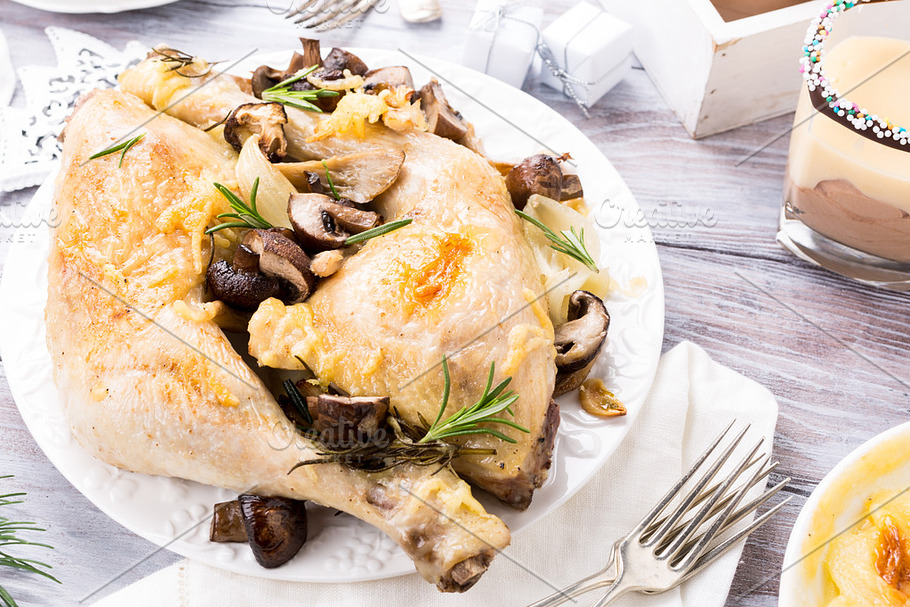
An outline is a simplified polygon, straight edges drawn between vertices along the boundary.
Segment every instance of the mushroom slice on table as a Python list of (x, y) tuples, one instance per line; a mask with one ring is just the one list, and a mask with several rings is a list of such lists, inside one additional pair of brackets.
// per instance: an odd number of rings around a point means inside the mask
[(429, 131), (434, 134), (457, 141), (465, 137), (469, 131), (468, 126), (459, 112), (455, 111), (449, 104), (438, 80), (433, 79), (420, 89), (419, 94), (422, 109), (426, 117)]
[(274, 498), (243, 494), (238, 499), (246, 531), (253, 554), (259, 564), (266, 568), (275, 568), (291, 560), (305, 543), (307, 538), (307, 518), (305, 502), (284, 498)]
[(312, 161), (275, 164), (278, 169), (298, 190), (305, 191), (310, 189), (307, 173), (316, 173), (325, 191), (330, 191), (326, 174), (327, 169), (338, 195), (358, 203), (367, 203), (387, 190), (397, 179), (406, 156), (402, 150), (373, 150), (336, 156), (320, 161)]
[(606, 338), (610, 317), (601, 299), (589, 292), (582, 290), (577, 290), (569, 297), (568, 322), (556, 327), (554, 344), (558, 353), (555, 360), (557, 369), (554, 397), (577, 389), (586, 378)]
[(279, 279), (287, 292), (287, 297), (281, 299), (289, 304), (302, 302), (311, 294), (315, 286), (315, 278), (310, 269), (310, 259), (297, 243), (286, 236), (281, 229), (268, 230), (256, 229), (248, 231), (242, 243), (254, 253), (259, 255), (259, 267), (261, 272), (267, 276)]
[(280, 103), (271, 102), (256, 104), (252, 103), (240, 105), (231, 112), (225, 123), (224, 132), (224, 139), (238, 151), (242, 149), (244, 143), (250, 136), (259, 135), (259, 147), (263, 154), (273, 162), (283, 159), (287, 151), (287, 142), (283, 128), (287, 121), (287, 116), (284, 108)]
[(302, 193), (290, 196), (288, 204), (288, 215), (298, 239), (303, 247), (314, 252), (342, 247), (351, 234), (360, 233), (380, 225), (382, 218), (376, 212), (362, 210), (341, 204), (325, 194)]
[(538, 154), (527, 158), (513, 168), (506, 177), (506, 185), (516, 209), (524, 208), (531, 195), (538, 194), (556, 200), (560, 200), (562, 194), (564, 177), (557, 158), (544, 154)]

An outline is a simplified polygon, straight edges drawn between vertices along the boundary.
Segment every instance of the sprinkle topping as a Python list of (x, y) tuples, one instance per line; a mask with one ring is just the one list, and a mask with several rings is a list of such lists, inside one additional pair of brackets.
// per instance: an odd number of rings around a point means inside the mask
[(842, 97), (827, 78), (824, 72), (824, 48), (825, 42), (840, 14), (860, 4), (881, 2), (890, 0), (833, 0), (810, 25), (803, 48), (803, 56), (800, 60), (800, 71), (807, 82), (810, 98), (815, 108), (827, 116), (846, 125), (850, 125), (861, 135), (894, 148), (909, 151), (908, 143), (910, 136), (906, 128), (897, 125)]

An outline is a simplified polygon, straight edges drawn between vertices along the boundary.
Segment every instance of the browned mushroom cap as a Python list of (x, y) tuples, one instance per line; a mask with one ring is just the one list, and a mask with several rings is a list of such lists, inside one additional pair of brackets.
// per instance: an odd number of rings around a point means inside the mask
[(287, 116), (284, 108), (280, 103), (271, 102), (256, 104), (243, 104), (233, 110), (225, 123), (224, 132), (224, 139), (240, 152), (246, 139), (255, 134), (260, 135), (259, 146), (263, 154), (273, 162), (280, 160), (286, 155), (287, 147), (287, 142), (284, 131), (284, 126), (287, 122)]
[(291, 163), (282, 163), (274, 165), (299, 191), (308, 191), (308, 173), (314, 173), (318, 175), (324, 191), (329, 191), (326, 168), (330, 173), (334, 187), (340, 196), (347, 198), (357, 203), (367, 203), (387, 190), (398, 179), (406, 154), (400, 150), (373, 150), (336, 156), (325, 159), (325, 165), (319, 160)]
[(266, 498), (248, 494), (242, 494), (238, 498), (246, 530), (254, 556), (259, 564), (266, 568), (275, 568), (291, 560), (305, 543), (307, 538), (307, 518), (305, 502), (283, 498)]
[(568, 311), (568, 321), (556, 328), (554, 344), (557, 351), (556, 359), (557, 373), (554, 397), (578, 388), (587, 376), (605, 340), (610, 319), (608, 312), (600, 298), (584, 290), (577, 290), (570, 295)]
[(280, 293), (281, 288), (278, 280), (269, 276), (265, 276), (254, 271), (237, 270), (224, 259), (211, 264), (206, 274), (206, 282), (214, 297), (233, 307), (246, 310), (255, 310), (261, 302)]
[(380, 225), (382, 218), (377, 213), (362, 210), (340, 204), (328, 196), (321, 194), (304, 193), (290, 195), (288, 205), (288, 215), (298, 239), (304, 247), (311, 251), (316, 251), (340, 248), (350, 235), (362, 232)]
[(415, 88), (410, 70), (405, 66), (388, 66), (371, 70), (364, 75), (364, 85), (363, 87), (366, 92), (378, 92), (384, 89), (399, 86), (405, 86), (411, 89)]
[(266, 65), (260, 65), (253, 73), (251, 80), (251, 86), (254, 96), (261, 99), (263, 91), (274, 86), (284, 79), (284, 72)]
[(279, 279), (288, 294), (286, 298), (282, 298), (286, 303), (291, 304), (302, 302), (312, 293), (315, 285), (315, 278), (310, 270), (310, 259), (296, 243), (282, 234), (280, 230), (263, 230), (258, 229), (248, 231), (242, 243), (259, 257), (259, 267), (262, 274)]
[(210, 541), (215, 542), (247, 542), (248, 538), (241, 511), (240, 504), (236, 499), (231, 501), (215, 504), (213, 511), (213, 516), (210, 531)]
[(561, 196), (563, 180), (563, 175), (557, 159), (545, 154), (538, 154), (527, 158), (513, 168), (507, 176), (505, 182), (516, 209), (523, 209), (531, 195), (538, 194), (552, 199), (559, 200)]
[(580, 179), (577, 174), (563, 174), (562, 186), (559, 200), (562, 201), (570, 200), (583, 197), (584, 194)]
[(358, 443), (369, 443), (385, 425), (389, 403), (389, 397), (367, 396), (355, 397), (325, 394), (306, 398), (308, 407), (314, 419), (314, 428), (319, 431), (320, 441), (331, 448), (348, 447)]
[(459, 140), (468, 134), (468, 128), (461, 115), (452, 108), (447, 101), (441, 86), (437, 80), (433, 79), (420, 89), (419, 94), (422, 109), (426, 117), (429, 131), (439, 136), (455, 140)]
[(366, 64), (357, 56), (349, 52), (339, 48), (333, 48), (323, 61), (323, 67), (326, 72), (331, 72), (336, 71), (342, 72), (347, 69), (354, 75), (364, 76), (369, 70)]

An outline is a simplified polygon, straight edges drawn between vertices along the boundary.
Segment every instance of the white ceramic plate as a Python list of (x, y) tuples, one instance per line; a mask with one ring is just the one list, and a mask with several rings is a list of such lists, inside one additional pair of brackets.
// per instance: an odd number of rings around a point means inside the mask
[(779, 589), (779, 607), (824, 607), (832, 597), (825, 594), (830, 583), (823, 567), (830, 539), (859, 521), (866, 512), (865, 501), (879, 491), (900, 492), (910, 487), (910, 421), (874, 437), (850, 453), (820, 482), (803, 507), (791, 533), (784, 559), (784, 568)]
[(175, 0), (13, 0), (14, 2), (49, 12), (78, 14), (87, 13), (114, 13), (163, 5), (177, 1)]
[[(47, 225), (21, 229), (25, 240), (12, 246), (0, 285), (0, 351), (12, 392), (23, 418), (40, 446), (65, 477), (103, 511), (134, 532), (173, 551), (217, 567), (256, 576), (304, 581), (350, 581), (382, 578), (414, 571), (411, 561), (381, 532), (347, 515), (334, 517), (332, 512), (312, 507), (309, 542), (292, 562), (271, 571), (257, 566), (248, 547), (209, 543), (206, 523), (175, 539), (209, 514), (214, 503), (235, 497), (229, 492), (185, 481), (124, 472), (90, 457), (72, 439), (51, 378), (51, 362), (45, 346), (46, 259), (48, 248)], [(585, 414), (578, 405), (576, 393), (562, 398), (562, 419), (548, 482), (536, 492), (530, 509), (519, 513), (489, 499), (484, 502), (515, 531), (544, 516), (578, 491), (613, 453), (638, 414), (652, 382), (661, 349), (664, 317), (663, 286), (657, 254), (649, 229), (636, 226), (637, 204), (613, 166), (580, 131), (544, 104), (499, 81), (452, 63), (419, 58), (444, 85), (450, 102), (473, 122), (491, 158), (514, 161), (549, 148), (555, 153), (572, 152), (591, 207), (599, 209), (598, 222), (611, 228), (598, 230), (603, 247), (600, 263), (621, 286), (632, 286), (640, 278), (646, 286), (637, 294), (618, 293), (606, 301), (612, 318), (608, 343), (593, 371), (626, 403), (629, 413), (626, 417), (604, 420)], [(425, 82), (432, 74), (411, 59), (395, 52), (353, 49), (373, 66), (408, 64), (417, 83)], [(31, 226), (49, 217), (54, 187), (49, 179), (37, 192), (30, 208)], [(270, 56), (253, 57), (237, 74), (263, 63), (285, 65), (289, 56)]]

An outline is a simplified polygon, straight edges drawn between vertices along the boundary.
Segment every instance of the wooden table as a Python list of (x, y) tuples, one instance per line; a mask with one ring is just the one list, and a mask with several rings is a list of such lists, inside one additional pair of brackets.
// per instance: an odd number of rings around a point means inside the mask
[[(791, 115), (698, 141), (690, 140), (643, 70), (637, 69), (584, 117), (568, 99), (530, 78), (524, 89), (565, 115), (594, 141), (624, 177), (652, 224), (666, 282), (666, 350), (686, 339), (701, 345), (718, 361), (767, 386), (779, 398), (780, 414), (775, 444), (781, 474), (794, 477), (787, 491), (796, 497), (777, 518), (749, 539), (727, 605), (776, 606), (777, 580), (788, 535), (797, 513), (814, 486), (842, 457), (865, 440), (909, 418), (907, 349), (910, 344), (909, 296), (863, 287), (801, 262), (777, 246), (775, 236), (788, 143), (786, 135), (740, 167), (736, 161), (790, 127)], [(97, 587), (98, 581), (126, 572), (108, 591), (123, 586), (177, 560), (177, 556), (136, 537), (102, 514), (62, 477), (40, 451), (23, 424), (3, 377), (0, 383), (0, 473), (17, 475), (0, 486), (28, 491), (27, 516), (50, 529), (42, 538), (58, 548), (49, 559), (63, 583), (60, 587), (28, 576), (1, 577), (23, 605), (73, 605)], [(78, 29), (120, 47), (133, 38), (152, 45), (161, 41), (206, 57), (231, 57), (237, 48), (257, 45), (263, 52), (296, 46), (296, 36), (306, 34), (277, 14), (287, 1), (243, 3), (186, 0), (162, 7), (111, 15), (65, 15), (48, 13), (0, 0), (0, 22), (11, 47), (13, 65), (55, 65), (51, 48), (42, 30), (51, 25)], [(457, 61), (473, 3), (446, 1), (443, 21), (426, 25), (405, 25), (390, 2), (369, 16), (362, 26), (319, 35), (333, 45), (397, 47)], [(0, 211), (14, 217), (33, 195), (33, 189), (0, 196)], [(714, 225), (674, 226), (678, 217), (715, 217)], [(548, 2), (547, 20), (574, 4), (574, 0)], [(0, 267), (5, 260), (11, 229), (0, 226)], [(12, 103), (22, 104), (21, 89)]]

